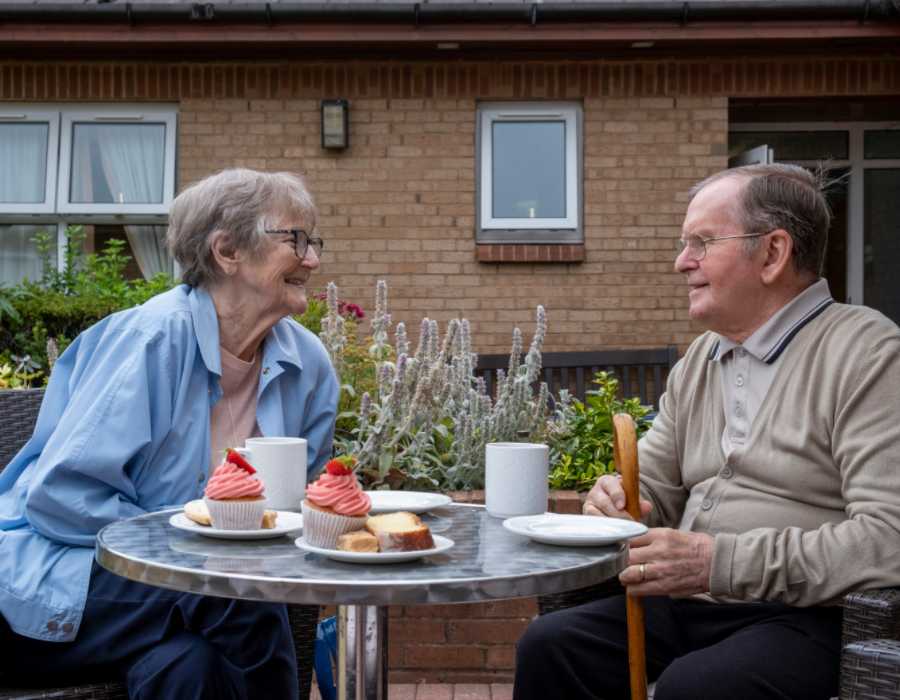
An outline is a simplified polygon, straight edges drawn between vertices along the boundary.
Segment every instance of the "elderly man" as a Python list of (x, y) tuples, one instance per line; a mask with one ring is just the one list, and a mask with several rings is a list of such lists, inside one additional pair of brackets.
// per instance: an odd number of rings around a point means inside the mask
[[(619, 576), (630, 594), (645, 597), (648, 676), (657, 682), (655, 700), (721, 698), (825, 699), (837, 693), (842, 596), (851, 590), (900, 584), (900, 425), (900, 330), (875, 310), (833, 302), (826, 281), (820, 278), (830, 216), (819, 179), (799, 166), (753, 165), (717, 173), (694, 188), (683, 226), (675, 268), (687, 278), (691, 317), (710, 329), (693, 342), (671, 374), (657, 419), (639, 445), (643, 516), (651, 531), (631, 543), (629, 566)], [(628, 698), (624, 597), (618, 596), (538, 618), (528, 629), (518, 647), (515, 698)], [(586, 514), (625, 517), (625, 495), (615, 476), (600, 477), (583, 508)]]

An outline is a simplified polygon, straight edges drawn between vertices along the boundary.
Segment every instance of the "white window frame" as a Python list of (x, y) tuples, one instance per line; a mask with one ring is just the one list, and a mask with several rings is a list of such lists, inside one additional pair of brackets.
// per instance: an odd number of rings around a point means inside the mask
[[(175, 184), (176, 144), (176, 109), (168, 106), (141, 105), (129, 107), (98, 106), (87, 109), (67, 109), (62, 111), (60, 132), (59, 173), (57, 195), (58, 206), (57, 211), (62, 214), (73, 214), (166, 215), (174, 197)], [(73, 203), (69, 201), (73, 134), (74, 123), (137, 124), (165, 124), (165, 139), (163, 201), (159, 203)]]
[[(850, 174), (848, 185), (847, 257), (847, 299), (841, 301), (852, 304), (864, 304), (864, 174), (869, 169), (894, 169), (900, 167), (900, 159), (865, 159), (864, 154), (864, 135), (866, 131), (889, 130), (900, 130), (900, 121), (825, 121), (820, 122), (786, 122), (734, 123), (729, 125), (729, 131), (738, 132), (774, 131), (778, 132), (801, 131), (843, 131), (848, 133), (848, 159), (835, 159), (827, 162), (830, 168), (849, 168)], [(806, 167), (816, 167), (820, 161), (801, 160), (782, 161)], [(780, 161), (777, 149), (774, 153), (775, 160)]]
[[(60, 115), (58, 111), (37, 110), (30, 108), (19, 108), (7, 105), (0, 108), (0, 123), (9, 124), (48, 123), (48, 137), (45, 170), (46, 177), (44, 190), (45, 198), (44, 202), (12, 203), (0, 203), (0, 212), (12, 214), (51, 214), (56, 212), (56, 187), (57, 179), (59, 128)], [(7, 167), (14, 167), (14, 164), (6, 164)]]
[[(67, 240), (65, 234), (67, 226), (74, 224), (158, 225), (167, 223), (169, 206), (174, 198), (176, 182), (178, 104), (155, 104), (115, 105), (104, 103), (74, 105), (70, 103), (8, 103), (0, 106), (0, 123), (49, 122), (46, 202), (42, 203), (0, 203), (0, 225), (21, 224), (45, 227), (52, 235), (55, 228), (57, 243), (57, 269), (61, 270), (64, 262)], [(79, 204), (66, 206), (69, 188), (72, 121), (91, 121), (109, 123), (136, 121), (127, 117), (146, 115), (146, 123), (165, 123), (167, 127), (165, 141), (163, 202), (158, 204)], [(67, 141), (65, 153), (62, 147), (64, 133)], [(174, 274), (180, 273), (176, 264)], [(62, 173), (64, 163), (66, 172)]]
[[(479, 104), (476, 134), (476, 151), (479, 155), (477, 170), (477, 229), (479, 242), (528, 243), (570, 243), (583, 241), (582, 213), (583, 201), (583, 114), (581, 104), (572, 102), (487, 102)], [(545, 121), (564, 121), (565, 127), (566, 216), (559, 218), (500, 218), (492, 216), (492, 150), (492, 125), (498, 122)]]

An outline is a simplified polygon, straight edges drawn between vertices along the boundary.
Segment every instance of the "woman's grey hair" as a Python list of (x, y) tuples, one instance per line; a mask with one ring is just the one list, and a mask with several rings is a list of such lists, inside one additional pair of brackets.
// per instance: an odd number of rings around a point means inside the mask
[(169, 251), (182, 268), (182, 280), (193, 287), (209, 286), (220, 278), (222, 272), (215, 262), (211, 247), (211, 235), (217, 231), (225, 232), (235, 250), (247, 251), (252, 256), (258, 256), (263, 245), (266, 230), (277, 227), (284, 218), (299, 218), (308, 224), (310, 234), (316, 223), (315, 205), (302, 176), (286, 172), (268, 173), (237, 168), (222, 171), (193, 184), (178, 195), (171, 206), (166, 240)]
[[(828, 186), (824, 166), (813, 172), (799, 166), (787, 164), (758, 164), (734, 168), (717, 173), (694, 186), (689, 194), (691, 200), (701, 190), (713, 182), (729, 177), (748, 178), (738, 205), (737, 217), (745, 233), (764, 233), (782, 228), (790, 235), (793, 242), (793, 263), (797, 271), (821, 275), (823, 267), (831, 214), (825, 195)], [(746, 252), (751, 252), (760, 242), (759, 237), (744, 240)]]

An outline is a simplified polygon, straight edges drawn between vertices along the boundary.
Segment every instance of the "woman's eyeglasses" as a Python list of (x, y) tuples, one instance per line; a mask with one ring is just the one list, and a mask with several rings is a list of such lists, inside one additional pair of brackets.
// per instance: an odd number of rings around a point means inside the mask
[(304, 259), (310, 247), (315, 252), (317, 257), (321, 257), (324, 246), (324, 241), (319, 237), (310, 236), (304, 229), (277, 229), (275, 230), (266, 230), (265, 233), (271, 235), (280, 235), (292, 237), (295, 253), (300, 260)]

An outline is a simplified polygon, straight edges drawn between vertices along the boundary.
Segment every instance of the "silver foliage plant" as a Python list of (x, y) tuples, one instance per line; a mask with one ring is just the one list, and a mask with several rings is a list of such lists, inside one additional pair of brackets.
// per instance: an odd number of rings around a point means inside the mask
[[(420, 324), (417, 347), (413, 353), (404, 323), (398, 323), (393, 330), (394, 346), (390, 346), (391, 317), (387, 310), (387, 283), (377, 282), (375, 311), (371, 319), (371, 343), (367, 352), (376, 365), (377, 395), (363, 394), (353, 434), (336, 448), (357, 458), (360, 470), (375, 483), (410, 488), (470, 489), (483, 487), (485, 445), (490, 442), (543, 439), (549, 426), (548, 388), (543, 382), (535, 392), (533, 385), (540, 376), (542, 347), (546, 333), (546, 315), (543, 306), (537, 306), (535, 331), (526, 353), (520, 329), (514, 329), (508, 370), (499, 373), (495, 398), (488, 395), (484, 380), (474, 374), (478, 356), (473, 352), (470, 325), (467, 319), (452, 319), (441, 338), (437, 321), (425, 317)], [(341, 366), (341, 354), (346, 345), (344, 325), (338, 313), (337, 289), (333, 282), (327, 286), (328, 313), (322, 323), (322, 339), (337, 369)]]

